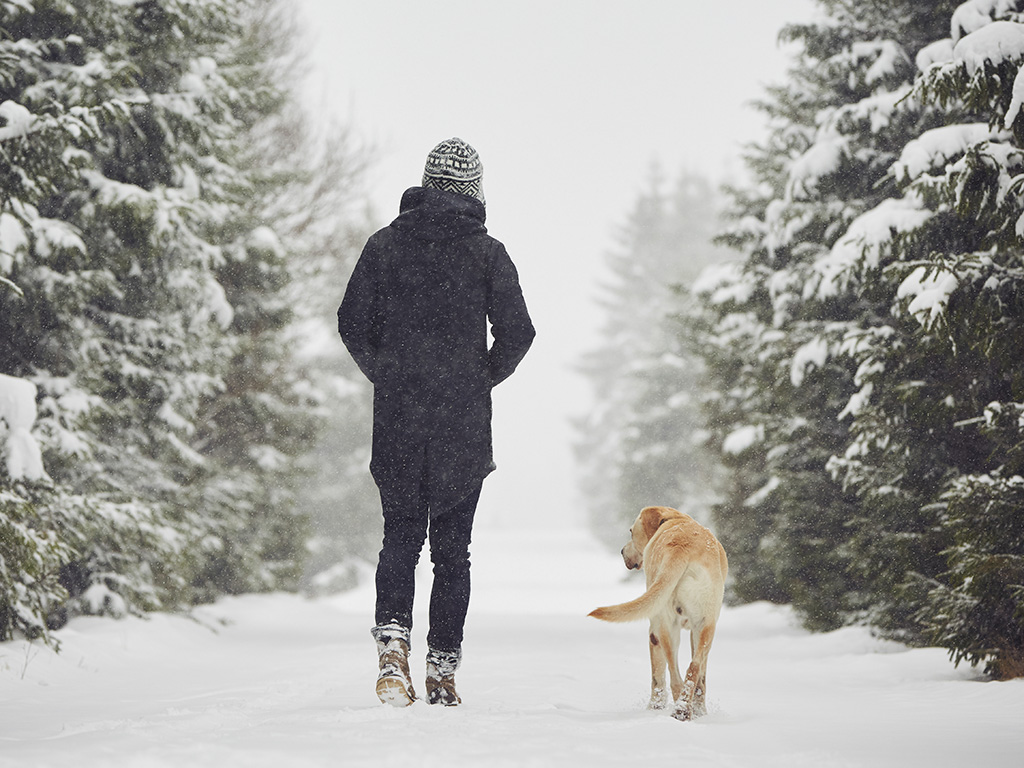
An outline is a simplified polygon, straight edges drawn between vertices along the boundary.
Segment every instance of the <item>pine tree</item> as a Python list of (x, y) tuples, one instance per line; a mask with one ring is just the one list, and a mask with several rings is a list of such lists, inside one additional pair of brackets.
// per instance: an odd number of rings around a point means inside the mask
[[(211, 399), (201, 438), (205, 453), (219, 457), (208, 479), (233, 526), (205, 570), (216, 590), (233, 592), (296, 586), (312, 526), (337, 519), (349, 524), (340, 537), (347, 552), (368, 556), (364, 542), (349, 534), (353, 519), (379, 519), (375, 495), (357, 497), (368, 483), (363, 458), (369, 445), (368, 418), (351, 392), (339, 404), (335, 393), (356, 388), (363, 378), (337, 341), (333, 320), (345, 273), (353, 264), (362, 227), (355, 191), (364, 163), (343, 126), (327, 125), (328, 138), (315, 132), (292, 90), (264, 87), (250, 108), (238, 163), (251, 172), (243, 226), (236, 235), (245, 257), (225, 265), (217, 274), (235, 311), (231, 331), (236, 341), (225, 383), (228, 396)], [(302, 34), (292, 8), (282, 3), (262, 3), (251, 12), (245, 40), (236, 53), (236, 65), (255, 69), (255, 80), (272, 84), (298, 82), (304, 62), (295, 47)], [(321, 460), (317, 446), (338, 437), (352, 439)], [(332, 508), (323, 513), (308, 502), (312, 494), (324, 494)]]
[[(898, 190), (888, 171), (901, 145), (934, 117), (907, 100), (917, 52), (946, 21), (941, 8), (917, 4), (822, 2), (830, 21), (789, 27), (783, 37), (801, 42), (802, 53), (788, 86), (772, 89), (763, 105), (774, 127), (767, 144), (753, 149), (748, 162), (761, 187), (735, 195), (734, 228), (724, 239), (747, 254), (743, 269), (702, 281), (704, 307), (694, 322), (703, 337), (713, 382), (708, 415), (734, 484), (726, 502), (716, 510), (716, 519), (734, 563), (736, 596), (791, 599), (811, 628), (829, 628), (872, 611), (877, 620), (900, 601), (892, 600), (892, 578), (902, 579), (910, 562), (933, 575), (938, 542), (927, 542), (929, 524), (907, 511), (920, 509), (920, 499), (898, 504), (888, 527), (878, 509), (893, 500), (826, 471), (831, 457), (849, 452), (848, 416), (867, 371), (843, 355), (852, 333), (872, 334), (889, 310), (871, 291), (871, 277), (890, 255), (885, 244), (893, 227), (901, 231), (916, 225), (915, 212), (892, 204)], [(884, 539), (916, 539), (918, 550), (889, 564), (865, 557), (857, 533), (882, 530)], [(854, 260), (865, 268), (854, 277), (844, 266)]]
[[(1024, 128), (1017, 74), (1024, 62), (1024, 21), (1018, 2), (981, 3), (965, 3), (950, 16), (951, 38), (939, 37), (918, 60), (920, 72), (911, 95), (942, 115), (942, 125), (921, 132), (904, 146), (892, 171), (903, 196), (928, 214), (914, 231), (892, 244), (898, 260), (880, 275), (874, 290), (892, 307), (885, 337), (855, 338), (852, 345), (870, 391), (855, 420), (856, 450), (838, 467), (857, 482), (879, 485), (893, 478), (920, 507), (918, 514), (928, 525), (927, 568), (915, 567), (901, 586), (927, 639), (946, 646), (955, 662), (983, 663), (989, 673), (1002, 677), (1024, 674), (1024, 583), (1019, 455), (1024, 429), (1019, 418), (1024, 391), (1018, 353), (1024, 340), (1022, 248), (1024, 202), (1017, 191), (1024, 172)], [(947, 546), (936, 556), (934, 542)]]
[[(40, 392), (37, 426), (49, 479), (30, 483), (0, 476), (0, 517), (8, 533), (0, 542), (5, 562), (39, 564), (26, 592), (15, 567), (0, 575), (0, 631), (42, 631), (44, 617), (63, 597), (53, 572), (70, 595), (60, 612), (112, 612), (172, 607), (227, 591), (294, 586), (304, 553), (305, 529), (293, 506), (297, 469), (314, 438), (317, 402), (292, 350), (293, 257), (309, 245), (293, 239), (290, 251), (278, 233), (294, 225), (281, 201), (308, 180), (299, 173), (281, 173), (274, 154), (258, 141), (278, 115), (294, 107), (257, 30), (270, 0), (66, 1), (0, 3), (0, 149), (0, 174), (6, 180), (0, 210), (0, 364), (4, 373), (30, 379)], [(350, 190), (350, 174), (335, 185)]]
[[(309, 589), (314, 576), (323, 589), (351, 587), (357, 577), (358, 563), (374, 560), (379, 543), (381, 519), (377, 489), (367, 469), (371, 438), (372, 387), (355, 365), (337, 334), (336, 313), (349, 277), (368, 235), (377, 227), (375, 212), (368, 209), (361, 193), (362, 178), (375, 153), (373, 146), (358, 142), (351, 128), (323, 118), (312, 122), (292, 94), (272, 120), (262, 122), (252, 143), (258, 158), (274, 160), (259, 173), (273, 193), (261, 215), (287, 245), (290, 280), (284, 295), (292, 315), (283, 346), (290, 351), (287, 376), (312, 418), (312, 431), (302, 434), (300, 454), (293, 454), (287, 480), (276, 485), (287, 489), (297, 517), (303, 521), (305, 558), (303, 585)], [(255, 31), (261, 56), (271, 51), (278, 82), (295, 83), (303, 76), (306, 63), (296, 43), (305, 35), (289, 3), (277, 3), (260, 19)]]
[[(198, 361), (190, 357), (190, 331), (206, 338), (202, 326), (189, 327), (186, 318), (198, 316), (195, 283), (204, 277), (176, 257), (197, 251), (174, 237), (186, 214), (152, 175), (154, 120), (162, 105), (139, 88), (126, 59), (131, 50), (145, 47), (143, 8), (129, 10), (111, 3), (48, 3), (3, 5), (7, 74), (3, 80), (7, 113), (21, 112), (30, 129), (11, 139), (15, 151), (5, 154), (6, 176), (33, 179), (5, 201), (5, 214), (17, 218), (24, 236), (15, 240), (7, 277), (20, 289), (17, 297), (5, 293), (1, 357), (8, 372), (33, 379), (41, 393), (39, 429), (45, 439), (47, 467), (58, 488), (25, 489), (21, 494), (38, 516), (37, 529), (55, 529), (75, 554), (74, 567), (67, 563), (61, 578), (93, 610), (120, 610), (126, 597), (144, 608), (155, 604), (157, 573), (178, 571), (171, 563), (181, 556), (179, 532), (164, 509), (137, 501), (145, 493), (170, 495), (173, 484), (160, 460), (174, 453), (177, 436), (170, 430), (160, 434), (148, 428), (176, 417), (185, 371), (204, 375), (205, 350)], [(32, 124), (97, 113), (110, 118), (71, 135), (56, 147), (46, 144), (53, 132), (31, 130)], [(127, 155), (138, 157), (141, 184), (129, 183)], [(50, 153), (63, 159), (58, 166), (35, 165), (35, 158)], [(169, 592), (182, 585), (178, 578), (164, 585)], [(124, 492), (138, 483), (137, 493)]]
[(737, 225), (727, 238), (748, 254), (743, 270), (703, 280), (703, 309), (693, 320), (703, 339), (715, 387), (708, 399), (713, 427), (728, 461), (737, 461), (732, 502), (719, 508), (738, 578), (737, 591), (753, 597), (766, 568), (813, 627), (864, 617), (890, 635), (944, 644), (955, 661), (966, 659), (1001, 677), (1021, 673), (1021, 527), (1019, 510), (1021, 249), (1021, 95), (1014, 82), (1024, 56), (1024, 21), (1016, 1), (973, 0), (960, 4), (863, 4), (823, 2), (831, 22), (790, 28), (786, 34), (803, 42), (804, 57), (789, 88), (775, 89), (765, 106), (777, 122), (771, 141), (754, 152), (751, 165), (766, 192), (736, 195)]

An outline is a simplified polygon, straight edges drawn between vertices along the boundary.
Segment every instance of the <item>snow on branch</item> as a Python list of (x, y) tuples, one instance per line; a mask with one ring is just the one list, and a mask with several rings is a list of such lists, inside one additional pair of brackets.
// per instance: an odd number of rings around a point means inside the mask
[(986, 63), (998, 66), (1004, 60), (1021, 61), (1024, 57), (1024, 24), (1008, 21), (997, 21), (967, 35), (957, 42), (954, 48), (954, 60), (966, 66), (968, 74), (973, 75), (984, 68)]
[(781, 481), (779, 477), (772, 475), (764, 485), (748, 497), (743, 502), (743, 506), (748, 507), (756, 507), (760, 505), (781, 485)]
[(730, 455), (738, 455), (743, 453), (753, 446), (764, 441), (764, 428), (760, 425), (740, 425), (724, 438), (722, 448), (723, 452)]
[(890, 171), (898, 182), (902, 184), (916, 179), (923, 174), (939, 167), (964, 154), (969, 147), (998, 136), (998, 132), (994, 131), (985, 123), (969, 123), (949, 125), (929, 130), (907, 143), (901, 153), (900, 157), (892, 166)]
[(817, 187), (819, 180), (838, 171), (844, 159), (849, 157), (849, 139), (843, 135), (834, 134), (819, 138), (805, 153), (796, 159), (790, 167), (786, 193), (787, 199), (797, 199), (811, 195)]
[(813, 281), (808, 282), (806, 291), (816, 291), (818, 298), (827, 298), (838, 294), (849, 281), (854, 271), (860, 267), (872, 269), (879, 266), (884, 246), (900, 235), (909, 233), (920, 228), (933, 216), (933, 212), (923, 208), (919, 200), (912, 196), (903, 198), (887, 199), (874, 208), (862, 214), (852, 221), (845, 234), (839, 238), (827, 255), (816, 261), (813, 267), (819, 278), (816, 287)]
[(870, 62), (864, 74), (865, 84), (872, 88), (887, 78), (895, 76), (901, 65), (909, 65), (909, 58), (901, 45), (894, 40), (872, 40), (852, 43), (848, 50), (829, 59), (831, 63), (843, 62), (848, 64), (852, 70), (866, 62)]
[(876, 133), (888, 127), (900, 106), (911, 95), (912, 84), (906, 83), (893, 90), (879, 90), (860, 101), (837, 108), (830, 117), (824, 128), (831, 131), (856, 132), (858, 123), (867, 120), (870, 124), (872, 133)]
[(24, 228), (15, 216), (6, 213), (0, 213), (0, 275), (10, 272), (19, 260), (18, 255), (30, 244)]
[(10, 478), (15, 481), (24, 479), (32, 481), (44, 480), (48, 478), (43, 466), (41, 451), (30, 430), (36, 420), (36, 387), (32, 382), (19, 378), (0, 374), (0, 420), (6, 425), (7, 437), (5, 445), (5, 455), (7, 471)]
[(742, 305), (749, 300), (756, 287), (753, 283), (744, 273), (741, 265), (737, 263), (726, 263), (710, 266), (704, 269), (693, 285), (691, 289), (695, 295), (707, 296), (709, 304), (718, 306), (732, 302)]
[(20, 138), (26, 136), (34, 129), (35, 118), (25, 106), (9, 100), (0, 103), (0, 117), (5, 123), (0, 129), (0, 143), (14, 138)]
[(0, 119), (4, 124), (0, 126), (0, 143), (20, 139), (46, 131), (59, 130), (76, 139), (86, 136), (95, 136), (98, 132), (99, 120), (105, 116), (126, 115), (128, 111), (127, 103), (121, 100), (108, 102), (97, 107), (88, 108), (78, 106), (70, 108), (67, 112), (58, 115), (34, 114), (21, 104), (10, 100), (0, 101)]
[(950, 24), (951, 39), (955, 43), (960, 40), (963, 36), (972, 34), (993, 23), (997, 19), (1013, 16), (1017, 8), (1017, 0), (968, 0), (957, 7), (951, 17)]
[(946, 63), (953, 60), (954, 42), (949, 37), (932, 42), (919, 50), (915, 58), (915, 64), (918, 70), (923, 72), (933, 65)]
[[(991, 22), (959, 39), (948, 56), (944, 49), (945, 41), (936, 42), (921, 51), (916, 62), (921, 73), (915, 82), (911, 96), (926, 100), (934, 98), (943, 106), (956, 99), (966, 96), (968, 106), (983, 107), (988, 102), (988, 91), (983, 82), (986, 78), (1007, 76), (993, 72), (1006, 65), (1019, 67), (1024, 60), (1024, 22), (1000, 20)], [(1014, 87), (1013, 102), (1004, 117), (1004, 124), (1008, 127), (1016, 117), (1024, 100), (1024, 84)]]
[(959, 281), (953, 273), (938, 266), (917, 266), (903, 281), (897, 291), (897, 298), (901, 300), (910, 299), (907, 310), (926, 329), (933, 327), (944, 315), (950, 296), (959, 286)]
[(794, 387), (801, 387), (809, 368), (818, 369), (823, 368), (829, 357), (829, 343), (825, 338), (817, 337), (799, 347), (796, 351), (792, 361), (790, 374), (791, 382)]

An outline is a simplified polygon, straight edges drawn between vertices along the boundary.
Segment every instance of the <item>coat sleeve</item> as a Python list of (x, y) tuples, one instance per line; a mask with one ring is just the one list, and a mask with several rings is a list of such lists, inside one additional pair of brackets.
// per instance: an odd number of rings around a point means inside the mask
[(535, 330), (528, 312), (519, 281), (517, 271), (503, 246), (498, 247), (492, 269), (488, 308), (493, 342), (489, 351), (489, 367), (492, 386), (496, 385), (510, 376), (527, 353), (535, 336)]
[(379, 340), (379, 331), (377, 327), (379, 286), (376, 252), (371, 239), (364, 248), (356, 264), (337, 313), (339, 334), (359, 368), (371, 382), (375, 381)]

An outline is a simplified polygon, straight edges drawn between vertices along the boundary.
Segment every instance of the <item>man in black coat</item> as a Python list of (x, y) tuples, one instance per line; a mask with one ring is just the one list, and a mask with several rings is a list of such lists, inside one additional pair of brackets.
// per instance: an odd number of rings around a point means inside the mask
[[(407, 668), (416, 564), (428, 532), (434, 577), (430, 602), (426, 686), (429, 703), (458, 704), (453, 678), (459, 663), (470, 588), (468, 545), (483, 478), (493, 470), (491, 434), (491, 389), (510, 375), (528, 351), (535, 333), (520, 289), (517, 272), (503, 245), (486, 232), (481, 162), (474, 148), (457, 138), (440, 143), (428, 156), (422, 184), (403, 193), (399, 217), (369, 238), (355, 268), (338, 312), (339, 333), (362, 372), (374, 385), (373, 445), (370, 469), (381, 495), (385, 532), (376, 577), (375, 637), (381, 663), (376, 692), (383, 702), (405, 706), (416, 698)], [(488, 346), (488, 321), (493, 342)]]

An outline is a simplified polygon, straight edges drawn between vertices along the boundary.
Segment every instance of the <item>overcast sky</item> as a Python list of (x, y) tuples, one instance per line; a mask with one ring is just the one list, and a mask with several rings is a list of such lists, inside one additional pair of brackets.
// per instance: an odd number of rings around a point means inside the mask
[(495, 391), (495, 452), (499, 470), (485, 485), (479, 518), (495, 525), (516, 525), (521, 519), (580, 522), (568, 419), (584, 410), (590, 393), (572, 366), (597, 340), (602, 317), (594, 304), (603, 258), (657, 163), (670, 179), (686, 168), (719, 180), (741, 173), (740, 146), (763, 135), (764, 121), (750, 106), (768, 84), (781, 82), (793, 52), (777, 45), (778, 32), (786, 22), (808, 20), (814, 11), (811, 0), (510, 0), (298, 0), (308, 25), (311, 76), (305, 88), (316, 113), (335, 116), (379, 150), (367, 187), (382, 225), (395, 216), (401, 192), (420, 182), (425, 156), (437, 142), (457, 135), (475, 146), (483, 161), (489, 232), (504, 242), (517, 266), (539, 337), (517, 374)]

